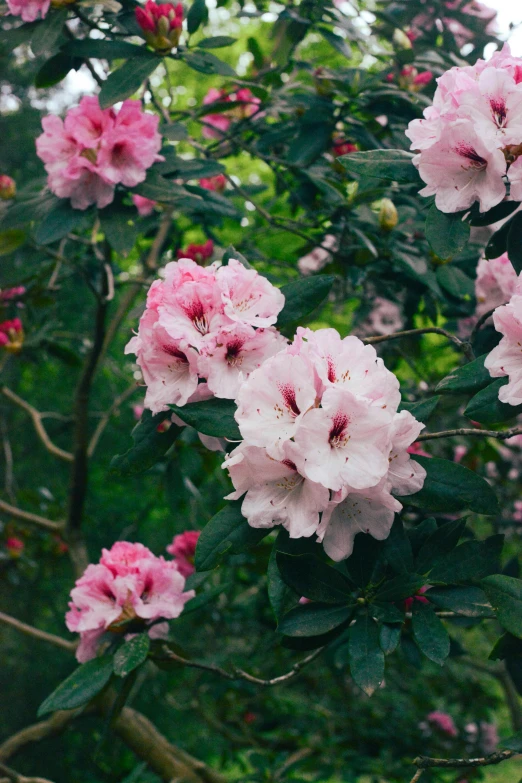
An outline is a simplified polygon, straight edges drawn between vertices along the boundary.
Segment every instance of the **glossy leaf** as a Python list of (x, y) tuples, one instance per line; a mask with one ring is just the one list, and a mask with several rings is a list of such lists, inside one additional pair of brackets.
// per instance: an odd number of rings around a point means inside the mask
[(128, 476), (137, 474), (149, 469), (163, 457), (173, 444), (180, 432), (180, 428), (173, 424), (165, 431), (158, 431), (158, 426), (164, 422), (169, 416), (169, 412), (164, 412), (154, 415), (148, 410), (144, 410), (141, 419), (132, 431), (133, 446), (125, 454), (113, 456), (110, 466), (110, 474), (120, 476)]
[(426, 237), (434, 253), (439, 257), (443, 259), (451, 258), (459, 253), (466, 245), (469, 239), (470, 229), (469, 224), (462, 220), (462, 213), (444, 213), (437, 209), (436, 205), (432, 205), (427, 215), (425, 229)]
[(425, 656), (435, 663), (441, 666), (443, 665), (450, 652), (450, 640), (443, 623), (430, 606), (419, 601), (414, 601), (412, 608), (412, 626), (414, 638), (419, 648)]
[(99, 96), (100, 105), (102, 109), (107, 108), (118, 102), (122, 101), (131, 96), (141, 87), (143, 83), (153, 72), (157, 67), (159, 63), (159, 59), (152, 59), (140, 57), (133, 57), (128, 60), (119, 68), (111, 73), (104, 82), (100, 91)]
[(456, 369), (440, 381), (436, 387), (435, 391), (441, 393), (476, 393), (493, 382), (488, 370), (484, 366), (484, 362), (488, 354), (484, 354), (476, 359)]
[(494, 535), (483, 541), (469, 541), (465, 542), (437, 561), (430, 572), (429, 577), (431, 583), (441, 582), (449, 585), (464, 582), (474, 582), (499, 570), (499, 562), (504, 540), (504, 535)]
[(64, 24), (67, 18), (67, 11), (64, 9), (57, 9), (47, 15), (45, 19), (39, 23), (31, 37), (31, 48), (35, 56), (38, 56), (52, 51), (62, 36), (62, 32)]
[(383, 623), (380, 629), (379, 636), (379, 644), (384, 654), (387, 655), (393, 653), (398, 646), (401, 638), (402, 629), (400, 625), (392, 625)]
[(237, 38), (235, 38), (228, 36), (215, 36), (213, 37), (205, 38), (198, 42), (197, 47), (207, 49), (227, 47), (237, 42)]
[(185, 54), (183, 60), (192, 69), (199, 72), (210, 75), (219, 75), (227, 77), (237, 77), (236, 73), (232, 67), (209, 52), (191, 51)]
[(452, 296), (459, 299), (470, 300), (475, 296), (475, 290), (474, 281), (470, 278), (460, 269), (451, 264), (438, 267), (436, 274), (437, 280), (441, 287)]
[(350, 629), (349, 636), (349, 650), (350, 672), (355, 683), (370, 697), (380, 685), (384, 678), (384, 654), (380, 646), (379, 630), (375, 621), (365, 613), (357, 617), (355, 623)]
[(426, 593), (426, 597), (431, 602), (441, 609), (455, 612), (458, 615), (466, 617), (490, 617), (492, 614), (492, 608), (484, 591), (478, 587), (467, 586), (463, 587), (433, 587)]
[(119, 647), (114, 656), (113, 666), (115, 674), (120, 677), (125, 677), (143, 663), (147, 658), (150, 647), (150, 638), (147, 632), (136, 635), (126, 641)]
[(241, 501), (236, 501), (228, 504), (209, 521), (202, 531), (197, 544), (195, 556), (195, 564), (198, 571), (210, 570), (217, 567), (225, 553), (240, 553), (256, 545), (271, 532), (269, 528), (258, 529), (251, 527), (241, 513)]
[(68, 200), (60, 200), (58, 204), (42, 219), (37, 228), (35, 234), (35, 239), (37, 243), (43, 245), (50, 244), (63, 238), (81, 224), (85, 218), (86, 212), (81, 210), (73, 209)]
[(460, 519), (456, 520), (452, 520), (441, 525), (428, 536), (418, 552), (415, 564), (417, 572), (422, 574), (428, 572), (437, 559), (453, 550), (458, 544), (466, 525), (466, 519)]
[(519, 211), (510, 221), (510, 226), (507, 241), (507, 251), (510, 262), (518, 275), (522, 270), (522, 215)]
[(278, 317), (277, 326), (281, 327), (299, 320), (308, 315), (320, 305), (328, 295), (334, 283), (336, 278), (330, 275), (318, 275), (300, 279), (285, 285), (280, 289), (285, 297), (285, 304)]
[(440, 398), (438, 395), (424, 400), (413, 403), (401, 403), (399, 410), (408, 410), (418, 421), (425, 422), (430, 417), (437, 407)]
[(226, 438), (233, 441), (241, 440), (241, 434), (234, 417), (236, 406), (234, 401), (216, 398), (198, 402), (190, 403), (184, 406), (171, 405), (170, 407), (180, 419), (200, 432), (206, 435)]
[(419, 183), (419, 175), (412, 162), (413, 154), (399, 149), (379, 149), (363, 152), (355, 152), (336, 158), (350, 174), (408, 183)]
[(397, 573), (410, 573), (413, 569), (413, 554), (410, 542), (404, 530), (402, 521), (398, 515), (394, 522), (389, 535), (384, 544), (383, 553), (392, 569)]
[(498, 621), (505, 629), (518, 638), (522, 638), (522, 580), (499, 574), (494, 574), (486, 578), (482, 581), (482, 585), (496, 613)]
[(306, 637), (326, 634), (349, 620), (353, 612), (353, 606), (333, 606), (329, 604), (312, 603), (298, 606), (283, 616), (278, 625), (278, 632), (291, 637)]
[(70, 710), (86, 704), (104, 688), (113, 673), (113, 656), (106, 656), (95, 658), (81, 665), (65, 680), (55, 690), (40, 706), (37, 713), (38, 717), (59, 710)]
[(344, 578), (340, 572), (313, 555), (306, 554), (297, 556), (293, 556), (279, 551), (276, 560), (283, 580), (298, 594), (311, 600), (326, 603), (340, 603), (350, 601), (352, 596), (349, 582)]
[(500, 423), (511, 419), (522, 413), (522, 405), (514, 406), (501, 402), (498, 397), (500, 388), (508, 383), (508, 378), (498, 378), (491, 383), (472, 397), (465, 410), (464, 414), (470, 419), (487, 425)]
[(269, 600), (276, 619), (297, 605), (301, 596), (285, 583), (278, 567), (276, 558), (278, 550), (276, 541), (272, 550), (269, 561), (267, 571), (267, 583)]

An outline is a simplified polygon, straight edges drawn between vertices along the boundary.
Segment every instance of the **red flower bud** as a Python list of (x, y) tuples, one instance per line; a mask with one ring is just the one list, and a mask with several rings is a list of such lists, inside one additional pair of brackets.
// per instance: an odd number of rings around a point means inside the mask
[(151, 0), (147, 0), (144, 8), (138, 7), (135, 11), (136, 20), (143, 32), (143, 36), (147, 43), (158, 52), (167, 53), (178, 45), (183, 21), (183, 8), (181, 4), (164, 3), (159, 4)]
[(7, 175), (0, 175), (0, 199), (5, 200), (10, 200), (15, 196), (16, 192), (16, 184), (14, 180)]

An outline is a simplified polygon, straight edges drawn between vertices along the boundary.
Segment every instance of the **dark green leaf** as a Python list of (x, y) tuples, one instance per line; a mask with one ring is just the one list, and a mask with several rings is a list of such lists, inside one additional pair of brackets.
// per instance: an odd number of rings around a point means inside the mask
[(223, 583), (212, 588), (206, 590), (197, 595), (186, 603), (183, 610), (183, 615), (185, 616), (190, 613), (196, 611), (205, 606), (211, 601), (213, 601), (217, 596), (221, 594), (231, 586), (230, 582), (226, 583)]
[(114, 673), (120, 677), (125, 677), (143, 663), (147, 658), (150, 647), (150, 639), (148, 633), (144, 632), (137, 635), (126, 641), (119, 647), (114, 656), (113, 665)]
[(215, 36), (213, 37), (205, 38), (198, 42), (197, 47), (207, 49), (227, 47), (237, 42), (237, 38), (235, 38), (228, 36)]
[(340, 53), (351, 60), (352, 57), (352, 51), (347, 41), (340, 36), (321, 26), (320, 25), (317, 29), (328, 43), (332, 46)]
[(435, 391), (445, 393), (470, 393), (478, 391), (491, 383), (492, 379), (488, 371), (484, 366), (484, 362), (487, 354), (485, 354), (453, 371), (438, 383)]
[(486, 578), (482, 581), (482, 585), (496, 613), (498, 621), (505, 629), (518, 638), (522, 638), (522, 580), (499, 574), (494, 574)]
[(492, 615), (492, 609), (490, 604), (484, 591), (477, 587), (433, 587), (426, 593), (426, 597), (439, 608), (450, 611), (454, 611), (458, 615), (466, 617), (487, 617)]
[(419, 601), (414, 601), (412, 608), (412, 625), (414, 638), (419, 648), (425, 656), (435, 663), (441, 666), (443, 665), (450, 652), (450, 639), (443, 623), (430, 606)]
[(522, 732), (518, 732), (518, 733), (506, 739), (501, 741), (498, 746), (499, 749), (509, 750), (514, 751), (518, 753), (522, 752)]
[(410, 542), (404, 530), (402, 520), (397, 515), (389, 535), (384, 544), (383, 551), (384, 556), (393, 570), (397, 573), (410, 573), (413, 569), (413, 555)]
[(434, 204), (427, 213), (425, 231), (426, 237), (434, 253), (439, 257), (443, 259), (451, 258), (460, 252), (465, 246), (469, 239), (470, 229), (469, 224), (463, 221), (461, 212), (453, 213), (442, 213)]
[(281, 290), (285, 297), (285, 304), (278, 317), (277, 326), (280, 327), (299, 320), (309, 314), (319, 306), (328, 295), (336, 279), (333, 275), (318, 275), (301, 279), (283, 286)]
[(111, 61), (115, 59), (126, 59), (138, 57), (147, 59), (154, 61), (158, 64), (159, 60), (157, 55), (142, 45), (137, 45), (119, 40), (85, 38), (80, 40), (71, 40), (62, 47), (62, 52), (76, 57), (87, 58), (96, 58)]
[(397, 602), (413, 596), (417, 590), (424, 586), (425, 582), (425, 578), (416, 574), (402, 574), (387, 581), (381, 586), (378, 589), (375, 596), (377, 601), (382, 602)]
[(441, 525), (429, 535), (421, 547), (416, 559), (416, 568), (417, 572), (423, 574), (429, 571), (437, 559), (453, 550), (457, 546), (461, 536), (464, 531), (466, 523), (466, 519), (460, 519), (447, 522)]
[(404, 410), (408, 411), (419, 421), (424, 422), (428, 420), (428, 419), (435, 410), (440, 399), (439, 395), (413, 403), (401, 403), (399, 410)]
[(150, 171), (146, 180), (135, 188), (133, 188), (133, 192), (155, 201), (169, 203), (186, 203), (186, 200), (190, 198), (189, 194), (185, 188), (170, 181), (161, 176), (155, 171)]
[(508, 383), (508, 378), (500, 378), (495, 380), (472, 397), (465, 410), (465, 416), (474, 421), (478, 421), (483, 424), (495, 424), (510, 420), (518, 415), (522, 412), (522, 405), (514, 406), (501, 402), (498, 397), (500, 388)]
[(7, 255), (13, 252), (24, 243), (27, 237), (26, 233), (21, 229), (9, 229), (4, 231), (0, 232), (0, 256)]
[(510, 226), (507, 241), (507, 251), (510, 262), (518, 275), (522, 270), (522, 215), (519, 211), (510, 221)]
[(185, 125), (179, 122), (167, 125), (163, 125), (160, 127), (160, 131), (165, 138), (172, 141), (178, 141), (185, 140), (188, 135), (188, 131)]
[(31, 38), (31, 48), (35, 56), (38, 56), (52, 51), (60, 38), (61, 37), (64, 24), (67, 18), (67, 11), (64, 9), (57, 9), (48, 14), (46, 18), (38, 24)]
[(281, 552), (277, 553), (277, 564), (283, 579), (298, 595), (303, 596), (311, 600), (326, 603), (345, 603), (352, 598), (350, 585), (340, 572), (312, 555), (307, 554), (295, 556)]
[(223, 266), (227, 265), (231, 258), (240, 261), (240, 263), (248, 269), (252, 269), (253, 268), (246, 258), (241, 254), (231, 245), (227, 247), (222, 258), (222, 264)]
[(469, 220), (470, 226), (481, 227), (491, 225), (507, 217), (519, 207), (519, 202), (509, 201), (505, 201), (497, 205), (485, 213), (476, 212), (472, 211), (472, 215)]
[(134, 442), (133, 446), (124, 454), (113, 457), (110, 466), (110, 474), (120, 476), (130, 476), (147, 470), (158, 462), (163, 457), (173, 444), (180, 432), (180, 428), (173, 424), (165, 431), (158, 432), (158, 426), (169, 417), (169, 412), (163, 412), (153, 416), (149, 410), (144, 410), (140, 422), (135, 426), (131, 434)]
[(287, 155), (287, 160), (294, 165), (307, 166), (317, 159), (323, 152), (331, 146), (332, 128), (324, 121), (315, 123), (304, 123), (302, 124), (296, 137), (290, 145)]
[(376, 603), (374, 602), (369, 605), (368, 610), (371, 616), (379, 622), (391, 624), (395, 624), (397, 623), (402, 624), (404, 621), (404, 611), (402, 611), (393, 603)]
[(271, 553), (267, 570), (268, 595), (272, 609), (277, 620), (281, 616), (297, 605), (301, 596), (289, 587), (283, 580), (277, 565), (276, 557), (278, 550), (276, 541)]
[(359, 533), (355, 536), (352, 554), (344, 562), (347, 572), (352, 580), (357, 586), (362, 588), (367, 586), (371, 581), (378, 562), (382, 554), (384, 545), (382, 541), (378, 541), (369, 534)]
[(183, 422), (193, 427), (199, 432), (210, 436), (227, 438), (233, 441), (241, 440), (241, 434), (234, 417), (236, 406), (233, 401), (217, 398), (212, 398), (204, 401), (191, 403), (181, 407), (173, 405), (169, 406)]
[(457, 584), (461, 582), (472, 582), (494, 573), (499, 570), (499, 559), (502, 551), (504, 539), (504, 535), (494, 535), (483, 541), (467, 541), (438, 560), (431, 571), (429, 577), (430, 583), (440, 582), (447, 584)]
[(392, 625), (384, 623), (380, 628), (379, 641), (381, 649), (386, 656), (394, 652), (400, 641), (402, 629), (400, 625)]
[(240, 553), (256, 545), (271, 532), (269, 528), (257, 529), (251, 527), (241, 513), (241, 501), (230, 502), (210, 520), (202, 531), (197, 544), (195, 556), (195, 564), (198, 571), (211, 570), (219, 565), (222, 557), (226, 553)]
[(425, 519), (415, 527), (409, 529), (407, 533), (411, 543), (414, 555), (418, 554), (421, 548), (428, 537), (432, 533), (437, 530), (438, 527), (436, 521), (433, 517), (430, 517)]
[(137, 213), (135, 208), (118, 205), (112, 205), (99, 212), (101, 229), (111, 247), (117, 252), (125, 256), (132, 250), (136, 242), (139, 232), (138, 226), (133, 221), (137, 219)]
[(400, 182), (413, 183), (419, 183), (419, 175), (412, 162), (413, 154), (399, 149), (379, 149), (363, 152), (356, 152), (341, 156), (337, 159), (350, 174), (365, 177), (373, 177)]
[(421, 464), (427, 471), (427, 476), (423, 488), (418, 492), (409, 496), (401, 497), (401, 502), (434, 512), (456, 512), (467, 509), (477, 513), (493, 515), (498, 512), (498, 502), (494, 491), (485, 479), (463, 466), (452, 461), (415, 455), (415, 460)]
[(507, 251), (507, 244), (510, 227), (510, 221), (507, 221), (500, 229), (496, 231), (490, 239), (485, 249), (485, 255), (487, 259), (492, 259), (497, 258)]
[(205, 0), (194, 0), (187, 14), (187, 25), (188, 33), (191, 35), (196, 32), (200, 25), (208, 20), (208, 11)]
[(40, 717), (50, 712), (73, 709), (81, 706), (87, 703), (102, 690), (109, 680), (113, 672), (113, 658), (107, 655), (102, 657), (92, 659), (78, 668), (66, 679), (58, 687), (39, 707), (37, 715)]
[(85, 218), (86, 212), (77, 209), (73, 209), (68, 200), (61, 200), (55, 208), (45, 216), (38, 226), (35, 233), (35, 239), (38, 244), (46, 245), (52, 243), (61, 239), (78, 227)]
[(109, 74), (102, 86), (99, 95), (100, 107), (104, 109), (133, 95), (141, 86), (157, 67), (160, 61), (156, 58), (152, 59), (140, 57), (132, 57), (124, 63), (121, 67)]
[(380, 646), (378, 626), (372, 618), (365, 614), (357, 617), (354, 625), (350, 627), (349, 638), (349, 655), (351, 676), (356, 684), (370, 697), (381, 684), (384, 677), (384, 654)]
[(199, 72), (210, 75), (220, 75), (228, 77), (237, 77), (236, 73), (232, 67), (209, 52), (191, 51), (185, 54), (183, 58), (184, 62), (192, 69)]
[(35, 87), (42, 89), (51, 87), (63, 80), (72, 69), (78, 70), (82, 64), (82, 60), (60, 53), (58, 53), (45, 62), (37, 73), (34, 80)]
[(349, 620), (353, 612), (353, 606), (334, 606), (327, 604), (312, 603), (295, 607), (282, 617), (278, 625), (278, 632), (291, 637), (308, 637), (326, 634)]
[(469, 278), (462, 270), (450, 264), (446, 264), (437, 268), (436, 276), (438, 281), (442, 288), (452, 296), (459, 299), (468, 300), (472, 299), (475, 295), (475, 290), (474, 281)]

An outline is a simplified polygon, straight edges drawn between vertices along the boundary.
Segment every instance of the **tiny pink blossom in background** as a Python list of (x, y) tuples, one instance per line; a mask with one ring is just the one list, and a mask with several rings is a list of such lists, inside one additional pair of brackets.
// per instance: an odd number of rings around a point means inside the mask
[(174, 557), (179, 571), (185, 578), (195, 572), (194, 561), (196, 546), (200, 535), (200, 531), (189, 530), (181, 534), (174, 536), (172, 543), (166, 547), (166, 551)]
[(374, 300), (374, 305), (368, 317), (361, 328), (364, 334), (375, 335), (387, 335), (402, 329), (404, 325), (404, 321), (400, 307), (392, 301), (377, 296)]
[(227, 93), (227, 91), (211, 88), (203, 99), (203, 105), (211, 106), (216, 103), (232, 103), (237, 104), (226, 110), (205, 115), (202, 119), (203, 125), (202, 135), (206, 138), (213, 139), (220, 138), (227, 133), (234, 119), (246, 119), (259, 112), (260, 99), (254, 96), (248, 88), (240, 88), (234, 93)]
[(406, 612), (411, 612), (414, 602), (429, 604), (429, 600), (425, 598), (423, 594), (429, 589), (429, 585), (425, 585), (418, 590), (413, 596), (409, 597), (404, 600), (404, 608)]
[(20, 538), (13, 536), (6, 539), (5, 545), (8, 553), (11, 558), (17, 558), (21, 556), (25, 548), (25, 544)]
[(150, 216), (148, 215), (152, 214), (158, 202), (136, 194), (135, 193), (132, 197), (133, 204), (137, 209), (139, 215), (143, 217)]
[(203, 178), (199, 180), (199, 184), (202, 188), (220, 193), (224, 191), (226, 187), (227, 180), (224, 174), (219, 174), (215, 176), (208, 178)]
[(334, 157), (337, 157), (348, 154), (358, 151), (357, 145), (347, 141), (344, 137), (338, 137), (333, 139), (332, 153)]
[(426, 717), (427, 721), (434, 727), (441, 731), (444, 734), (451, 737), (458, 737), (458, 731), (452, 718), (450, 715), (441, 711), (431, 711)]
[(475, 293), (477, 302), (476, 315), (480, 317), (489, 311), (508, 302), (515, 290), (518, 278), (506, 252), (503, 255), (495, 259), (488, 260), (484, 258), (480, 259), (477, 268), (477, 275), (475, 283)]
[(10, 12), (14, 16), (20, 16), (24, 22), (33, 22), (39, 18), (44, 19), (50, 7), (50, 0), (7, 0), (8, 7)]
[(177, 259), (191, 259), (200, 265), (212, 257), (214, 250), (214, 242), (209, 238), (205, 243), (199, 245), (195, 244), (190, 244), (186, 247), (177, 251)]
[(497, 308), (493, 315), (494, 328), (503, 335), (501, 341), (487, 356), (484, 365), (492, 377), (509, 377), (508, 383), (499, 389), (499, 401), (512, 405), (522, 404), (522, 354), (520, 347), (522, 340), (522, 282), (519, 278), (514, 294), (507, 304)]
[(23, 296), (26, 292), (25, 286), (16, 286), (8, 289), (0, 290), (0, 301), (4, 302), (19, 298)]
[(304, 275), (309, 275), (319, 271), (325, 266), (333, 260), (333, 254), (338, 250), (338, 241), (336, 235), (326, 234), (323, 239), (320, 247), (316, 247), (309, 253), (299, 259), (297, 263), (300, 272)]
[[(104, 549), (99, 564), (89, 565), (71, 592), (71, 600), (65, 622), (69, 630), (80, 634), (80, 643), (75, 657), (82, 663), (96, 656), (98, 648), (104, 634), (124, 634), (131, 623), (133, 633), (138, 626), (145, 629), (153, 622), (159, 619), (174, 619), (180, 615), (186, 602), (196, 595), (193, 590), (184, 592), (185, 579), (174, 561), (167, 561), (162, 557), (157, 557), (143, 545), (119, 541), (109, 550)], [(153, 624), (148, 633), (151, 638), (164, 638), (168, 632), (168, 624)]]
[(54, 115), (45, 116), (42, 121), (44, 132), (36, 140), (37, 153), (45, 165), (50, 190), (60, 198), (70, 198), (73, 208), (84, 210), (93, 203), (102, 208), (113, 202), (115, 186), (120, 183), (126, 187), (134, 187), (145, 179), (147, 169), (155, 162), (163, 159), (159, 154), (162, 141), (158, 130), (159, 116), (143, 112), (140, 101), (125, 100), (117, 113), (113, 108), (102, 110), (97, 97), (84, 97), (77, 107), (69, 110), (64, 121)]
[(13, 199), (16, 193), (16, 184), (14, 179), (7, 175), (0, 175), (0, 200), (8, 200)]
[(0, 348), (3, 348), (10, 353), (19, 353), (23, 347), (24, 337), (23, 325), (19, 318), (14, 318), (0, 323)]

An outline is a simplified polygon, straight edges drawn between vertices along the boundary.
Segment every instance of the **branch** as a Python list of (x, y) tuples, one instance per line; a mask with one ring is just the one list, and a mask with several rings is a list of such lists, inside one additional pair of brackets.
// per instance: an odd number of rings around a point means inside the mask
[(423, 433), (418, 436), (417, 441), (422, 441), (447, 437), (456, 436), (489, 437), (501, 440), (506, 440), (514, 436), (522, 433), (522, 427), (518, 426), (507, 430), (501, 431), (485, 430), (470, 428), (460, 428), (432, 433)]
[(88, 458), (92, 457), (99, 440), (112, 416), (124, 401), (136, 391), (138, 386), (134, 383), (116, 398), (111, 406), (102, 416), (90, 440), (88, 448)]
[(414, 775), (410, 783), (417, 783), (424, 772), (424, 769), (418, 769)]
[(4, 385), (1, 391), (7, 398), (24, 410), (30, 415), (36, 432), (39, 438), (48, 452), (61, 459), (70, 462), (73, 460), (73, 455), (57, 446), (52, 442), (42, 422), (43, 414)]
[(38, 742), (45, 738), (62, 732), (66, 727), (80, 712), (84, 711), (82, 707), (78, 710), (57, 711), (48, 718), (35, 724), (29, 726), (21, 730), (4, 741), (0, 746), (0, 761), (6, 761), (27, 745), (33, 742)]
[(362, 339), (365, 344), (376, 344), (387, 341), (426, 334), (438, 334), (445, 337), (455, 345), (458, 349), (463, 351), (470, 362), (475, 358), (471, 346), (468, 341), (464, 341), (447, 331), (438, 327), (428, 327), (424, 328), (414, 329), (393, 333), (389, 335), (380, 335)]
[(77, 646), (77, 642), (69, 641), (53, 634), (40, 630), (0, 611), (0, 622), (12, 627), (26, 635), (54, 645), (70, 652), (74, 652)]
[(499, 751), (484, 757), (468, 759), (459, 758), (447, 759), (433, 758), (421, 756), (417, 757), (413, 762), (420, 770), (437, 767), (446, 768), (461, 768), (480, 767), (498, 764), (519, 754), (517, 751), (505, 750)]
[(27, 777), (20, 774), (16, 772), (12, 769), (6, 766), (0, 762), (0, 772), (5, 776), (7, 780), (13, 783), (53, 783), (47, 779), (41, 778)]
[(167, 659), (178, 662), (189, 667), (211, 672), (231, 681), (243, 680), (264, 686), (271, 686), (276, 685), (294, 678), (301, 670), (305, 666), (320, 655), (324, 647), (318, 649), (294, 665), (291, 670), (284, 674), (270, 679), (262, 679), (254, 676), (235, 666), (232, 672), (226, 670), (218, 666), (211, 664), (206, 664), (186, 659), (178, 655), (168, 648), (166, 644), (162, 646)]
[(11, 505), (0, 499), (0, 510), (1, 510), (15, 518), (38, 525), (46, 529), (54, 531), (61, 531), (64, 527), (65, 523), (62, 521), (53, 521), (30, 512), (28, 512)]

